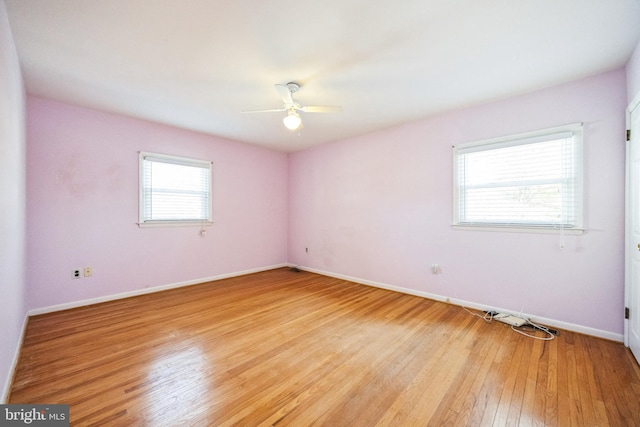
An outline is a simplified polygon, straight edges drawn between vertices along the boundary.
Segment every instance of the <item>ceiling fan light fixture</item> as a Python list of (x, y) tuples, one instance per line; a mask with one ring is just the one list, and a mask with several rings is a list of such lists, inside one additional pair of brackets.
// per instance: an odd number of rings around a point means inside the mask
[(301, 123), (301, 119), (299, 115), (294, 111), (289, 111), (289, 113), (283, 120), (283, 122), (286, 128), (290, 130), (294, 130), (298, 129)]
[(287, 112), (287, 116), (283, 118), (283, 123), (287, 129), (294, 131), (302, 128), (302, 121), (298, 111), (306, 113), (330, 113), (341, 112), (342, 108), (338, 106), (301, 105), (296, 102), (293, 97), (294, 92), (295, 94), (301, 88), (297, 83), (292, 82), (285, 84), (276, 84), (275, 87), (283, 103), (282, 108), (242, 111), (247, 113)]

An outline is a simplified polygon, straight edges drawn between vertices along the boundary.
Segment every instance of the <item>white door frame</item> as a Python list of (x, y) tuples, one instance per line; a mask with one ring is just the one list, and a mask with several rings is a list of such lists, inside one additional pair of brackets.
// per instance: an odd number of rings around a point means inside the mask
[[(630, 226), (630, 198), (629, 151), (630, 153), (629, 141), (626, 142), (625, 181), (625, 255), (625, 282), (624, 303), (624, 307), (629, 307), (630, 303), (629, 299), (631, 282), (630, 277), (630, 238), (629, 234)], [(630, 123), (631, 112), (636, 108), (640, 108), (640, 92), (638, 92), (630, 104), (626, 107), (626, 114), (625, 129), (630, 129), (631, 124)], [(624, 344), (627, 348), (629, 345), (629, 320), (624, 318)]]

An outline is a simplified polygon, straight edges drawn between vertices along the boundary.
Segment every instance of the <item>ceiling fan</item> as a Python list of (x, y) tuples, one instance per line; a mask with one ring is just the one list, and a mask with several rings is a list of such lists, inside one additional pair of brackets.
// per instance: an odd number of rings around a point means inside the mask
[(300, 85), (294, 82), (290, 82), (286, 84), (276, 84), (275, 87), (283, 102), (283, 107), (275, 109), (256, 110), (242, 111), (245, 113), (281, 112), (288, 112), (288, 114), (283, 120), (284, 126), (291, 130), (296, 130), (301, 126), (302, 122), (299, 114), (297, 113), (300, 111), (307, 113), (330, 113), (343, 111), (341, 106), (302, 106), (293, 99), (293, 94), (299, 91)]

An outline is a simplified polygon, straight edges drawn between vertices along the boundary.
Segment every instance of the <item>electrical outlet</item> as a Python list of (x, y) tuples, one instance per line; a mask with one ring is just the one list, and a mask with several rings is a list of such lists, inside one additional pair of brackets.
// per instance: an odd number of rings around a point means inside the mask
[(90, 267), (85, 267), (84, 270), (84, 277), (91, 277), (92, 275), (92, 268)]
[(72, 278), (75, 279), (80, 279), (82, 277), (81, 273), (81, 269), (73, 269), (72, 272)]

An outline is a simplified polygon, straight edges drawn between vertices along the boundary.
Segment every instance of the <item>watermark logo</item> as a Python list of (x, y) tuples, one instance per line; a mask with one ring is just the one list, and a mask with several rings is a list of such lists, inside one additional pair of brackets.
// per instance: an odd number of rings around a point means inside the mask
[(43, 404), (0, 404), (0, 427), (26, 426), (49, 427), (70, 427), (69, 416), (69, 405), (59, 404), (53, 404), (49, 405)]

